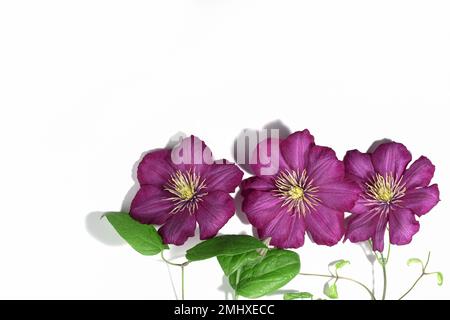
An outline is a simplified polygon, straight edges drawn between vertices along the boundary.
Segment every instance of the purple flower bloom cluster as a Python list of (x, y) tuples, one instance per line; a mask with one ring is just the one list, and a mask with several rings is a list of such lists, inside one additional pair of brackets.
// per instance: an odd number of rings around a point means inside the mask
[[(162, 225), (159, 231), (165, 243), (180, 245), (193, 235), (198, 223), (202, 240), (214, 237), (234, 214), (236, 209), (231, 193), (240, 185), (243, 198), (242, 208), (261, 239), (270, 239), (270, 244), (280, 248), (298, 248), (304, 245), (305, 232), (315, 244), (333, 246), (343, 238), (355, 242), (372, 239), (374, 250), (383, 251), (385, 231), (389, 224), (389, 239), (392, 244), (401, 245), (410, 243), (414, 234), (419, 231), (419, 223), (416, 219), (431, 210), (439, 202), (439, 190), (436, 184), (429, 186), (434, 173), (434, 166), (427, 158), (421, 157), (408, 167), (412, 158), (410, 152), (401, 144), (393, 142), (382, 144), (372, 153), (362, 153), (356, 150), (348, 152), (341, 162), (331, 148), (317, 145), (308, 130), (296, 132), (281, 140), (268, 139), (259, 143), (252, 156), (251, 167), (253, 176), (242, 181), (243, 173), (237, 166), (224, 160), (214, 161), (210, 150), (203, 141), (193, 136), (186, 138), (176, 148), (159, 150), (148, 153), (139, 164), (138, 177), (140, 188), (131, 205), (131, 216), (142, 223)], [(345, 219), (345, 212), (352, 213)]]

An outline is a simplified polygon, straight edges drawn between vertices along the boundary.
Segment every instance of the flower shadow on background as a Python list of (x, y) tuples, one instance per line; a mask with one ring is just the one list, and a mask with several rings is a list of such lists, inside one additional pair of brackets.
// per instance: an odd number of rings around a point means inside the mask
[[(279, 138), (283, 139), (287, 137), (292, 132), (282, 121), (278, 119), (270, 122), (263, 126), (263, 129), (259, 130), (251, 129), (243, 129), (240, 133), (234, 140), (232, 148), (233, 158), (234, 162), (238, 164), (240, 168), (247, 173), (252, 174), (250, 167), (250, 158), (252, 154), (253, 150), (250, 150), (250, 144), (248, 140), (248, 136), (256, 136), (259, 138), (263, 133), (267, 133), (267, 137), (271, 137), (271, 130), (278, 130)], [(236, 215), (239, 219), (244, 225), (250, 225), (246, 215), (242, 210), (242, 203), (243, 199), (240, 188), (239, 188), (234, 198), (236, 210)], [(244, 138), (245, 140), (244, 150), (239, 150), (244, 153), (245, 159), (245, 163), (239, 163), (238, 151), (239, 141), (242, 141)], [(257, 237), (256, 230), (253, 228), (253, 235)]]

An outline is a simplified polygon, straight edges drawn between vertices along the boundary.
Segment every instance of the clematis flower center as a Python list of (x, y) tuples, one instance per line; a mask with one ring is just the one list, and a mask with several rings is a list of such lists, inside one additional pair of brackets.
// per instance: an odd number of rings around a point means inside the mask
[(384, 176), (376, 174), (374, 178), (366, 184), (366, 194), (370, 202), (377, 202), (386, 205), (399, 204), (406, 192), (406, 188), (404, 183), (402, 181), (403, 177), (398, 178), (394, 178), (393, 174), (388, 174)]
[(192, 214), (198, 209), (198, 204), (202, 201), (202, 197), (208, 194), (204, 190), (206, 187), (205, 180), (201, 178), (198, 174), (193, 171), (182, 172), (179, 170), (171, 175), (164, 189), (172, 194), (173, 196), (166, 199), (174, 202), (174, 207), (170, 213), (177, 213), (186, 209)]
[(321, 202), (317, 195), (318, 187), (314, 186), (312, 180), (308, 176), (306, 170), (303, 170), (301, 175), (299, 171), (291, 171), (287, 170), (280, 173), (275, 179), (275, 195), (283, 200), (282, 206), (287, 206), (289, 211), (298, 214), (305, 215), (311, 211)]
[(180, 195), (180, 198), (184, 200), (190, 200), (195, 194), (195, 190), (192, 185), (190, 185), (186, 184), (179, 187), (179, 189), (177, 190)]
[(391, 188), (385, 186), (381, 186), (376, 192), (377, 192), (377, 198), (382, 201), (386, 202), (390, 202), (392, 199), (394, 195), (394, 194)]
[(291, 199), (296, 200), (303, 198), (304, 194), (304, 190), (301, 187), (297, 186), (293, 186), (289, 192), (288, 192)]

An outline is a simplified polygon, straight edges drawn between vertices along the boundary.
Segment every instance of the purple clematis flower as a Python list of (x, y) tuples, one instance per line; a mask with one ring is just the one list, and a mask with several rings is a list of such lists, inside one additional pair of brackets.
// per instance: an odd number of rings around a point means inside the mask
[(213, 161), (212, 154), (204, 142), (192, 136), (185, 139), (174, 149), (162, 149), (150, 152), (143, 158), (138, 167), (137, 176), (140, 184), (140, 188), (131, 205), (130, 215), (139, 222), (146, 224), (163, 225), (158, 231), (166, 244), (182, 245), (190, 237), (194, 235), (197, 223), (200, 229), (200, 239), (204, 240), (215, 236), (219, 231), (235, 213), (235, 207), (233, 199), (228, 193), (233, 193), (242, 180), (243, 173), (236, 165), (229, 163), (225, 160)]
[(348, 178), (356, 182), (360, 186), (361, 194), (354, 207), (350, 212), (354, 213), (349, 217), (346, 238), (353, 242), (358, 242), (372, 239), (373, 249), (382, 252), (384, 248), (384, 239), (385, 229), (389, 223), (390, 243), (398, 245), (404, 245), (410, 243), (414, 234), (419, 231), (419, 223), (414, 216), (421, 216), (431, 210), (439, 201), (439, 190), (436, 184), (428, 186), (434, 174), (435, 168), (428, 158), (422, 156), (407, 168), (412, 158), (410, 153), (405, 146), (399, 143), (391, 142), (380, 145), (373, 153), (362, 153), (356, 150), (350, 151), (346, 154), (344, 161)]
[[(316, 244), (333, 246), (344, 236), (344, 212), (351, 209), (358, 197), (359, 190), (357, 185), (352, 182), (345, 181), (345, 171), (343, 163), (337, 159), (334, 151), (330, 148), (315, 145), (314, 138), (307, 130), (290, 134), (284, 141), (269, 139), (260, 143), (253, 156), (251, 167), (256, 176), (244, 180), (241, 185), (242, 193), (244, 198), (242, 208), (251, 223), (257, 230), (259, 237), (263, 239), (271, 238), (270, 243), (278, 248), (298, 248), (304, 244), (305, 230)], [(264, 164), (262, 153), (265, 149), (269, 162)], [(274, 169), (270, 175), (264, 175), (269, 169)], [(273, 148), (268, 148), (269, 143)]]

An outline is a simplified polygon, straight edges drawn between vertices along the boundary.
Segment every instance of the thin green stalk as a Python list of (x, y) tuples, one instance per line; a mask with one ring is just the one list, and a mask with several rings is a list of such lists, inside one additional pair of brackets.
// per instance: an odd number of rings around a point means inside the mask
[(304, 273), (299, 273), (299, 275), (306, 276), (312, 276), (317, 277), (330, 278), (338, 280), (340, 279), (349, 281), (359, 285), (360, 286), (366, 290), (370, 296), (372, 300), (376, 300), (376, 299), (372, 291), (365, 285), (359, 281), (356, 280), (351, 278), (340, 276), (336, 276), (331, 274), (329, 275), (318, 274)]
[(183, 263), (174, 263), (168, 260), (164, 257), (163, 251), (161, 251), (161, 257), (163, 261), (167, 264), (172, 266), (181, 267), (181, 294), (182, 300), (184, 300), (185, 294), (185, 286), (184, 282), (185, 274), (185, 268), (189, 263), (189, 261), (187, 261)]
[[(387, 257), (385, 258), (382, 252), (379, 253), (379, 256), (377, 251), (373, 250), (373, 251), (378, 262), (382, 267), (383, 273), (383, 291), (382, 300), (386, 300), (387, 286), (387, 270), (386, 266), (389, 260), (391, 251), (391, 245), (389, 240), (388, 247)], [(373, 241), (369, 240), (369, 243), (372, 247), (372, 242)]]
[(163, 251), (161, 251), (161, 257), (164, 262), (170, 265), (175, 266), (181, 267), (186, 266), (189, 264), (189, 261), (187, 261), (183, 263), (174, 263), (168, 260), (164, 257)]
[(422, 278), (426, 275), (428, 275), (428, 273), (426, 273), (426, 269), (428, 265), (430, 260), (431, 252), (429, 252), (428, 255), (425, 265), (422, 265), (422, 272), (420, 275), (413, 284), (398, 300), (403, 300), (416, 286)]
[(413, 284), (407, 291), (406, 293), (401, 296), (398, 300), (402, 300), (412, 291), (422, 278), (425, 274), (426, 273), (422, 273)]

